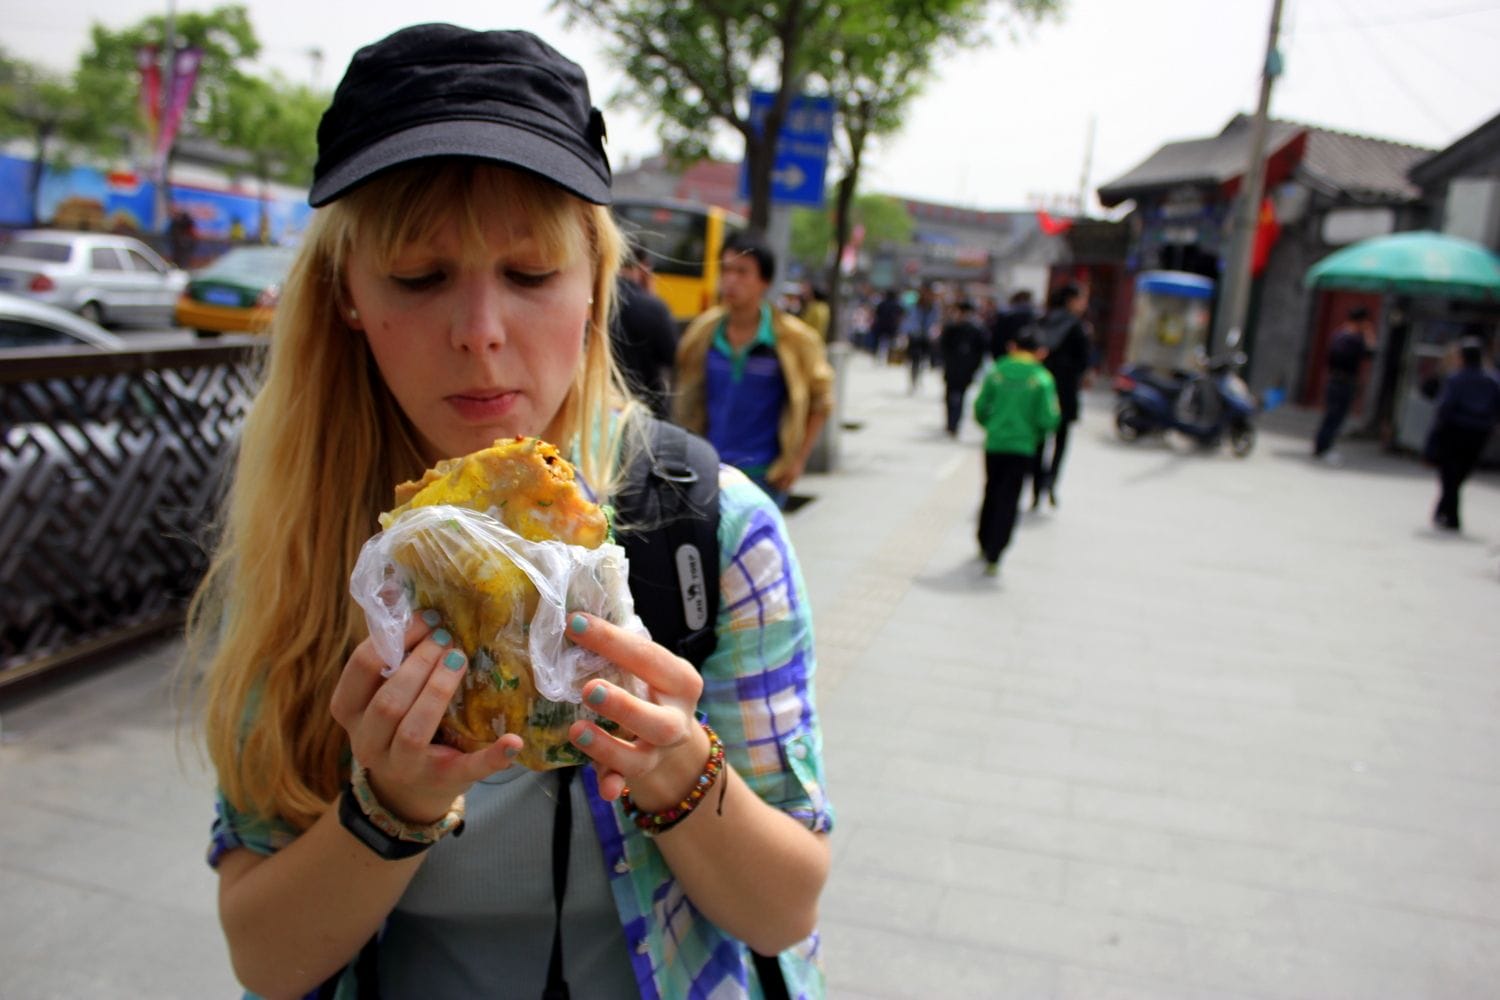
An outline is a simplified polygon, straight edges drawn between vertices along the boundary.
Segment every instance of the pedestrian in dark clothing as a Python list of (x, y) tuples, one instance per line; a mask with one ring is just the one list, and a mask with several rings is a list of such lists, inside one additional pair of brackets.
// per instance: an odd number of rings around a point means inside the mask
[(873, 352), (876, 358), (883, 361), (900, 328), (906, 310), (899, 300), (895, 289), (886, 289), (875, 308), (870, 332), (873, 343)]
[(661, 419), (668, 419), (670, 383), (677, 342), (677, 327), (665, 302), (649, 290), (650, 272), (642, 257), (634, 253), (621, 267), (617, 283), (617, 309), (611, 325), (611, 345), (615, 360), (632, 393), (648, 405), (654, 415)]
[(1024, 330), (1014, 342), (1010, 354), (996, 362), (985, 376), (974, 406), (974, 416), (985, 428), (986, 482), (978, 529), (978, 538), (987, 575), (994, 576), (1014, 529), (1022, 486), (1039, 441), (1059, 426), (1060, 414), (1052, 376), (1036, 357), (1036, 337)]
[(933, 336), (940, 329), (942, 318), (942, 306), (931, 286), (925, 285), (919, 290), (917, 300), (907, 312), (903, 326), (910, 369), (910, 390), (913, 394), (918, 387), (923, 367), (931, 363)]
[(1082, 318), (1088, 306), (1088, 293), (1078, 285), (1068, 284), (1055, 290), (1049, 298), (1047, 314), (1041, 322), (1042, 336), (1046, 350), (1044, 363), (1055, 382), (1061, 419), (1052, 438), (1050, 458), (1045, 438), (1036, 448), (1032, 472), (1032, 507), (1039, 507), (1044, 490), (1052, 506), (1057, 507), (1057, 485), (1069, 435), (1069, 426), (1079, 418), (1079, 396), (1082, 379), (1089, 368), (1092, 350), (1089, 334)]
[(1477, 340), (1465, 340), (1461, 348), (1462, 367), (1446, 379), (1439, 395), (1433, 424), (1425, 455), (1438, 466), (1441, 493), (1432, 518), (1439, 529), (1460, 531), (1459, 490), (1477, 464), (1493, 429), (1500, 420), (1500, 382), (1494, 373), (1483, 370), (1483, 344)]
[(949, 437), (956, 437), (962, 417), (967, 390), (983, 363), (986, 346), (986, 334), (976, 320), (973, 304), (967, 300), (958, 302), (955, 319), (944, 326), (939, 336), (938, 347), (944, 370), (946, 405), (946, 427)]
[(1374, 353), (1376, 331), (1368, 309), (1356, 306), (1348, 312), (1346, 324), (1332, 337), (1327, 359), (1328, 372), (1324, 415), (1314, 441), (1314, 458), (1338, 465), (1342, 458), (1332, 449), (1355, 398), (1363, 365)]
[(195, 222), (192, 216), (186, 209), (178, 208), (172, 212), (169, 222), (167, 232), (170, 251), (174, 264), (181, 269), (190, 269), (193, 265), (197, 244), (197, 235)]
[(1014, 341), (1021, 331), (1033, 326), (1037, 321), (1037, 315), (1034, 306), (1031, 292), (1027, 290), (1016, 291), (1010, 298), (1007, 309), (997, 313), (991, 326), (990, 352), (996, 361), (1008, 355)]

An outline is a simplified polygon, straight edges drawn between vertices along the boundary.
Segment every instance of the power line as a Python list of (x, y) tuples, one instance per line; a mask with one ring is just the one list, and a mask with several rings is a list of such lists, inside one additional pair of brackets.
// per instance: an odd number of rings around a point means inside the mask
[(1426, 13), (1419, 16), (1415, 15), (1403, 16), (1374, 21), (1354, 15), (1350, 20), (1341, 22), (1328, 22), (1305, 25), (1302, 30), (1312, 32), (1337, 31), (1352, 28), (1362, 28), (1383, 27), (1414, 24), (1484, 13), (1500, 12), (1500, 5), (1491, 3), (1479, 6), (1470, 6)]
[[(1379, 60), (1390, 78), (1406, 95), (1411, 101), (1449, 134), (1457, 131), (1447, 123), (1442, 115), (1421, 96), (1389, 59), (1372, 32), (1356, 22), (1355, 27), (1366, 39), (1370, 50)], [(1346, 0), (1338, 0), (1340, 8), (1349, 13)]]

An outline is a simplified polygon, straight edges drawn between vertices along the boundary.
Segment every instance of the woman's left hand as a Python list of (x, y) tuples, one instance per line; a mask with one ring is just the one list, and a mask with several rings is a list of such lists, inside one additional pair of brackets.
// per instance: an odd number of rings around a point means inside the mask
[(583, 692), (585, 706), (636, 735), (633, 740), (620, 739), (587, 720), (575, 722), (569, 731), (570, 741), (592, 760), (598, 774), (600, 794), (607, 800), (617, 799), (628, 785), (635, 800), (644, 809), (663, 808), (681, 799), (691, 780), (701, 772), (708, 753), (708, 739), (694, 715), (703, 688), (702, 678), (692, 664), (647, 638), (585, 613), (575, 612), (569, 616), (568, 638), (580, 646), (604, 657), (616, 666), (644, 681), (648, 689), (648, 699), (639, 698), (617, 685), (601, 679), (590, 681)]

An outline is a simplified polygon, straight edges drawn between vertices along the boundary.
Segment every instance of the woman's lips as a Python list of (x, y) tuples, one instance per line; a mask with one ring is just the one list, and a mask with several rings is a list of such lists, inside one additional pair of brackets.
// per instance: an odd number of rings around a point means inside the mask
[(505, 417), (512, 411), (520, 394), (511, 390), (498, 392), (478, 392), (470, 394), (455, 394), (444, 398), (463, 420), (475, 422), (489, 422)]

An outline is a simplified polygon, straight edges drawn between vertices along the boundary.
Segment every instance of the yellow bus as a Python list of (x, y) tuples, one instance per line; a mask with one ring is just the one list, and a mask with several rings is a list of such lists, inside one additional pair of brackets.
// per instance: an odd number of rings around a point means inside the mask
[(725, 242), (729, 235), (744, 228), (745, 219), (716, 206), (666, 199), (622, 197), (614, 201), (613, 210), (620, 225), (647, 257), (655, 276), (655, 291), (666, 303), (678, 324), (685, 324), (717, 302), (720, 260)]

